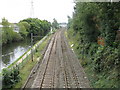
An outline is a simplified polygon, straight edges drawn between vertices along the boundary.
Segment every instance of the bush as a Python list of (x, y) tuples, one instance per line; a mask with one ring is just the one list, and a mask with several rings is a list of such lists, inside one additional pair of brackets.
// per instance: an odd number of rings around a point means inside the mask
[(23, 37), (18, 33), (14, 32), (14, 36), (13, 41), (18, 41), (23, 40)]
[(16, 83), (20, 81), (20, 77), (19, 68), (17, 66), (12, 69), (3, 69), (2, 76), (3, 74), (2, 84), (3, 82), (3, 89), (8, 88), (12, 88)]
[[(119, 74), (120, 68), (120, 45), (118, 40), (116, 43), (116, 31), (119, 30), (120, 24), (120, 19), (119, 21), (120, 13), (119, 15), (120, 10), (119, 3), (96, 3), (84, 3), (76, 2), (76, 4), (74, 8), (75, 10), (73, 16), (73, 18), (68, 20), (69, 26), (67, 27), (69, 27), (71, 31), (69, 31), (69, 37), (67, 37), (71, 39), (74, 38), (78, 38), (75, 40), (73, 40), (74, 44), (78, 44), (75, 49), (78, 55), (78, 57), (80, 57), (82, 65), (86, 67), (92, 67), (92, 74), (95, 74), (96, 77), (94, 77), (95, 78), (92, 78), (97, 80), (92, 80), (96, 82), (98, 86), (96, 87), (118, 87), (118, 85), (115, 85), (115, 83), (120, 82), (120, 72)], [(98, 45), (98, 38), (100, 37), (104, 39), (105, 46)], [(105, 75), (105, 77), (102, 76), (103, 72)], [(97, 76), (97, 78), (101, 79), (98, 81), (96, 78)], [(109, 83), (105, 83), (107, 82), (105, 81), (110, 81)], [(73, 34), (74, 33), (73, 37), (71, 34)], [(110, 78), (107, 80), (106, 79), (106, 78)], [(95, 82), (94, 85), (96, 88)], [(77, 36), (78, 34), (79, 32), (79, 36)], [(88, 57), (88, 61), (87, 59)]]

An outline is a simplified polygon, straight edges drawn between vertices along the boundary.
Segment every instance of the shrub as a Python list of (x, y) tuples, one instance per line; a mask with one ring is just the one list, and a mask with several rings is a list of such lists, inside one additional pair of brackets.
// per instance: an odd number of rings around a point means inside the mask
[(3, 82), (3, 89), (6, 88), (12, 88), (16, 83), (20, 81), (20, 79), (19, 68), (17, 66), (11, 69), (3, 69), (2, 76), (3, 74), (2, 84)]

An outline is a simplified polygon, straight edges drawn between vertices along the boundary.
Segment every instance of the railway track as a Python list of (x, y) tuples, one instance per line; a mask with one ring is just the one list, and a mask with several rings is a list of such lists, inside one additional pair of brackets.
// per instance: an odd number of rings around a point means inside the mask
[(33, 88), (37, 88), (41, 89), (42, 88), (90, 88), (88, 79), (87, 78), (85, 74), (83, 69), (79, 63), (78, 59), (75, 56), (75, 55), (70, 48), (64, 35), (64, 31), (65, 30), (61, 29), (59, 31), (54, 34), (49, 43), (43, 57), (42, 62), (39, 62), (35, 67), (31, 73), (30, 77), (28, 79), (24, 85), (22, 89)]

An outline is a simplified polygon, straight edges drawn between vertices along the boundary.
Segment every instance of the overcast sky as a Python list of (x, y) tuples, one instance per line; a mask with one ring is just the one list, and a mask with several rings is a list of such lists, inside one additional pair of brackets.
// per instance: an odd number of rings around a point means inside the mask
[[(33, 0), (34, 4), (33, 2), (34, 8), (34, 17), (36, 18), (43, 19), (41, 20), (45, 19), (49, 21), (53, 21), (53, 18), (56, 18), (58, 22), (67, 22), (67, 15), (72, 16), (72, 12), (75, 10), (73, 9), (74, 5), (73, 0)], [(8, 19), (9, 22), (13, 23), (18, 22), (23, 19), (30, 17), (31, 7), (31, 0), (0, 0), (0, 23), (1, 21), (1, 20), (4, 16), (7, 20)]]

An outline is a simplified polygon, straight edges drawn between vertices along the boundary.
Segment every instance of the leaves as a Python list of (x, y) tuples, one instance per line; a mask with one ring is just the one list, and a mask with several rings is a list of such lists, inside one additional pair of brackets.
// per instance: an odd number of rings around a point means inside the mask
[(11, 43), (13, 41), (17, 41), (22, 39), (21, 35), (13, 31), (13, 28), (12, 24), (9, 23), (7, 19), (3, 18), (2, 21), (3, 28), (2, 29), (2, 43), (4, 44)]
[(3, 73), (2, 71), (3, 76), (2, 81), (3, 85), (3, 89), (6, 88), (11, 88), (18, 82), (19, 82), (21, 78), (20, 77), (19, 72), (19, 68), (17, 67), (12, 68), (14, 69), (3, 69)]
[[(120, 72), (117, 73), (115, 72), (120, 71), (120, 44), (115, 41), (116, 37), (116, 32), (120, 27), (120, 2), (115, 3), (105, 2), (107, 3), (99, 2), (95, 3), (86, 2), (88, 3), (82, 2), (76, 2), (75, 9), (73, 14), (73, 18), (67, 22), (72, 25), (69, 25), (74, 31), (75, 40), (74, 43), (76, 46), (76, 52), (78, 52), (78, 57), (80, 57), (81, 61), (83, 66), (88, 67), (92, 67), (93, 73), (91, 74), (95, 74), (100, 80), (95, 80), (94, 86), (97, 87), (107, 87), (105, 86), (112, 87), (118, 87), (118, 85), (114, 85), (114, 82), (118, 83), (119, 81), (120, 83)], [(103, 38), (104, 42), (105, 42), (105, 46), (102, 46), (97, 44), (97, 40), (99, 37)], [(109, 77), (110, 77), (110, 83), (106, 84), (106, 78)], [(106, 74), (105, 75), (107, 77), (104, 77), (101, 77), (102, 73)], [(73, 37), (74, 36), (69, 35), (69, 37)], [(111, 77), (111, 75), (114, 76), (114, 78), (112, 78)], [(119, 79), (115, 79), (115, 78), (117, 78)], [(94, 77), (93, 79), (95, 79)], [(116, 74), (113, 74), (114, 73)]]
[(28, 33), (29, 36), (31, 32), (32, 33), (35, 35), (43, 36), (47, 34), (50, 30), (51, 26), (50, 22), (46, 21), (47, 20), (42, 20), (35, 18), (27, 18), (29, 19), (25, 19), (19, 22), (22, 23), (26, 29), (26, 30)]
[(52, 23), (52, 27), (55, 29), (58, 29), (59, 27), (59, 25), (56, 19), (54, 18)]

